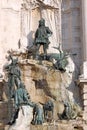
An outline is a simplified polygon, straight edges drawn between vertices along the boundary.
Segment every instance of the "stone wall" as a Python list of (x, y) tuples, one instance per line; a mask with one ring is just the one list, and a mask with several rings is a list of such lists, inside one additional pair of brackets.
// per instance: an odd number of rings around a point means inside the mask
[[(14, 1), (8, 0), (1, 0), (0, 3), (0, 69), (1, 69), (2, 69), (3, 65), (4, 64), (6, 60), (5, 57), (8, 50), (12, 48), (13, 49), (17, 49), (18, 47), (18, 41), (20, 37), (20, 20), (21, 22), (20, 17), (21, 19), (20, 10), (21, 7), (20, 6), (21, 1), (12, 0)], [(1, 70), (0, 71), (3, 71)]]
[(73, 60), (75, 64), (78, 68), (79, 70), (79, 68), (82, 63), (82, 43), (81, 39), (82, 41), (81, 37), (82, 39), (81, 34), (81, 5), (80, 7), (81, 3), (81, 0), (62, 0), (62, 37), (63, 45), (62, 45), (64, 50), (69, 51), (72, 53), (76, 53), (77, 54), (73, 59)]
[[(22, 49), (23, 48), (26, 48), (27, 45), (31, 46), (33, 42), (35, 32), (38, 26), (38, 22), (42, 16), (46, 21), (46, 26), (49, 26), (53, 33), (51, 40), (50, 38), (51, 43), (49, 47), (48, 52), (55, 52), (55, 49), (54, 51), (53, 46), (58, 46), (58, 45), (61, 40), (61, 2), (58, 0), (57, 1), (53, 2), (52, 0), (48, 1), (38, 1), (40, 2), (33, 0), (19, 0), (21, 1), (13, 0), (14, 1), (8, 0), (1, 0), (0, 3), (0, 19), (1, 17), (0, 24), (0, 56), (1, 54), (0, 61), (0, 70), (2, 73), (2, 68), (6, 60), (5, 59), (6, 54), (9, 49), (13, 49), (17, 50), (18, 49), (19, 41), (20, 40)], [(56, 4), (54, 3), (56, 2)], [(2, 62), (3, 64), (1, 64)]]
[[(64, 50), (68, 52), (76, 54), (74, 57), (72, 54), (72, 59), (75, 66), (74, 71), (75, 76), (74, 80), (78, 80), (79, 75), (81, 72), (80, 73), (80, 68), (82, 64), (82, 38), (81, 34), (82, 36), (81, 18), (81, 0), (62, 0), (62, 10), (61, 8), (62, 14), (62, 43), (63, 41), (62, 45), (63, 49)], [(76, 84), (75, 89), (73, 84), (72, 83), (71, 90), (73, 90), (74, 93), (79, 91), (80, 90)]]

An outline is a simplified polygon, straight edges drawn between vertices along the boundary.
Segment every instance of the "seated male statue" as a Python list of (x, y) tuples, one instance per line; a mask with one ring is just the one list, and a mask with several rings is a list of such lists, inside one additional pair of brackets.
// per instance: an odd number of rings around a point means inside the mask
[(9, 123), (10, 125), (14, 123), (15, 123), (16, 119), (18, 118), (18, 114), (21, 106), (26, 105), (26, 106), (29, 105), (30, 107), (34, 107), (35, 105), (35, 103), (31, 102), (30, 97), (28, 94), (27, 89), (26, 91), (25, 86), (21, 81), (19, 88), (17, 88), (17, 90), (15, 92), (14, 96), (14, 100), (15, 112), (13, 113), (11, 121)]

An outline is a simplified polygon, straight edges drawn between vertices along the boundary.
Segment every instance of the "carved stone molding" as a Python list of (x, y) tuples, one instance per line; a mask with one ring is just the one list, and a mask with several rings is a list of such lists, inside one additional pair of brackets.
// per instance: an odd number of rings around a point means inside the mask
[(27, 10), (37, 8), (39, 6), (37, 1), (35, 0), (23, 0), (22, 7), (23, 8), (25, 8)]

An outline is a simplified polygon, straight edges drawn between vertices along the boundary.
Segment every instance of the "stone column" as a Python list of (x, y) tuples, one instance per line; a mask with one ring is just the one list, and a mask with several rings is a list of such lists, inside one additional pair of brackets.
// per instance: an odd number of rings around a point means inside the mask
[(79, 82), (80, 86), (79, 84), (80, 88), (83, 102), (83, 109), (84, 111), (83, 116), (84, 120), (86, 120), (87, 122), (87, 0), (82, 0), (82, 37), (83, 51), (83, 64), (81, 70), (83, 71), (81, 72), (82, 74), (79, 78)]
[(87, 61), (87, 0), (82, 0), (82, 25), (83, 33), (82, 31), (83, 35), (83, 42), (82, 40), (83, 44), (83, 57), (84, 61)]
[(87, 79), (87, 0), (82, 0), (82, 41), (83, 49), (82, 47), (83, 54), (82, 52), (83, 56), (83, 64), (81, 69), (82, 71), (83, 77)]

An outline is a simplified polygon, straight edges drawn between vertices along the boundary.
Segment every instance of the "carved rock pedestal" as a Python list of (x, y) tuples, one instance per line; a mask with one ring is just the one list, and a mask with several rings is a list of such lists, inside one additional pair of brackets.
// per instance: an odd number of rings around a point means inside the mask
[(7, 129), (9, 130), (29, 130), (31, 121), (32, 121), (33, 116), (32, 113), (32, 108), (29, 106), (21, 106), (20, 110), (19, 111), (18, 118), (16, 120), (15, 124), (14, 124)]

